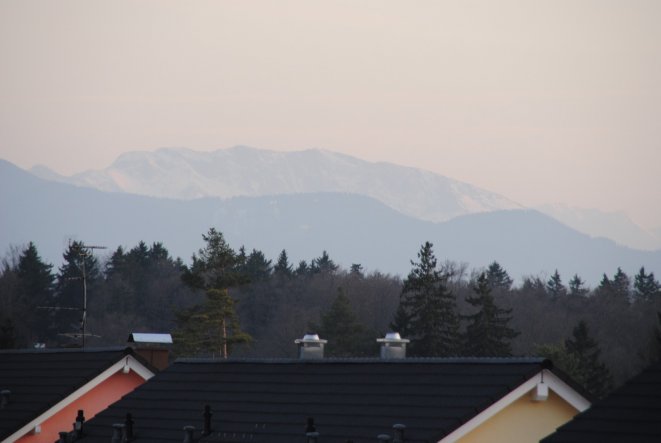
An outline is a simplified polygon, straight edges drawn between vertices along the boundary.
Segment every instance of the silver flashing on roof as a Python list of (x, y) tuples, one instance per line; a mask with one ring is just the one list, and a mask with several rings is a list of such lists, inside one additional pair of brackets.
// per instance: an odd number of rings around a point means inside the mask
[(128, 342), (134, 343), (157, 344), (172, 344), (173, 342), (171, 334), (167, 333), (131, 333), (129, 336)]

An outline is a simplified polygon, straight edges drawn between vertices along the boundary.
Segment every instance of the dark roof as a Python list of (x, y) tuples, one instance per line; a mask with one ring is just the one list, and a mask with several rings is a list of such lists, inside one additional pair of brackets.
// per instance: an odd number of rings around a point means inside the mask
[(437, 441), (545, 368), (550, 367), (549, 361), (540, 359), (409, 359), (399, 360), (359, 359), (326, 359), (317, 361), (285, 360), (180, 360), (86, 423), (84, 442), (107, 442), (112, 434), (112, 424), (124, 422), (127, 412), (133, 416), (136, 443), (183, 441), (183, 426), (195, 425), (197, 442), (203, 427), (204, 405), (210, 405), (213, 412), (211, 435), (203, 438), (199, 442), (256, 442), (281, 443), (304, 442), (307, 417), (313, 417), (322, 443), (373, 442), (378, 434), (392, 433), (392, 425), (399, 423), (406, 424), (406, 442)]
[(8, 405), (0, 410), (0, 441), (13, 433), (78, 389), (132, 351), (125, 348), (99, 349), (51, 349), (8, 351), (0, 351), (0, 390), (11, 390)]
[(661, 361), (650, 367), (602, 400), (595, 403), (588, 409), (575, 417), (568, 423), (558, 428), (556, 432), (542, 440), (543, 443), (597, 442), (602, 443), (625, 443), (661, 442)]

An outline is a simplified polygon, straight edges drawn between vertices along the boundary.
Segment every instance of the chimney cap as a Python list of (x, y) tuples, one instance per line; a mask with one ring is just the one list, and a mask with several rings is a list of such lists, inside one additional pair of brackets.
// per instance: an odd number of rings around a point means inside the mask
[(314, 333), (306, 333), (302, 339), (296, 339), (295, 342), (296, 344), (305, 343), (321, 343), (326, 344), (328, 341), (324, 339), (320, 339), (319, 335)]
[(410, 343), (410, 339), (402, 339), (399, 333), (397, 332), (388, 332), (385, 337), (386, 338), (379, 338), (378, 337), (377, 342), (382, 343)]
[(131, 333), (128, 338), (128, 342), (133, 343), (158, 344), (172, 344), (173, 342), (171, 334), (167, 333)]

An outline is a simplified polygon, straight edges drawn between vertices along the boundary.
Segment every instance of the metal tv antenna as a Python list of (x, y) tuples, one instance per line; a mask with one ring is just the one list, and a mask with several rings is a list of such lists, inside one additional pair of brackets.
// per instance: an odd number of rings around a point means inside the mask
[[(82, 315), (80, 329), (81, 332), (82, 348), (85, 348), (85, 339), (87, 335), (86, 329), (87, 319), (87, 277), (85, 265), (85, 258), (92, 255), (94, 249), (108, 249), (105, 246), (89, 245), (82, 243), (78, 243), (79, 250), (78, 253), (80, 257), (82, 257), (80, 269), (81, 271), (81, 277), (74, 277), (69, 279), (81, 279), (83, 283), (83, 304), (82, 308), (66, 307), (54, 307), (50, 306), (42, 307), (38, 307), (38, 309), (65, 310), (82, 310)], [(75, 338), (79, 334), (73, 333), (59, 334)], [(71, 241), (68, 246), (71, 247)]]
[(107, 249), (105, 246), (89, 245), (82, 243), (80, 245), (80, 254), (82, 257), (82, 265), (83, 297), (83, 304), (81, 325), (82, 335), (82, 348), (86, 347), (85, 346), (86, 328), (87, 302), (87, 285), (85, 263), (85, 258), (92, 255), (93, 250), (98, 249)]

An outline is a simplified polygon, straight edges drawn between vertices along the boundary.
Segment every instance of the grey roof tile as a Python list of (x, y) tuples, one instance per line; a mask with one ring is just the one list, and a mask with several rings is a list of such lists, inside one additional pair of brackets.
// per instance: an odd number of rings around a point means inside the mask
[(133, 415), (136, 443), (183, 441), (183, 426), (194, 425), (198, 439), (203, 426), (203, 409), (207, 403), (213, 412), (212, 424), (213, 434), (198, 440), (202, 442), (255, 442), (282, 443), (303, 442), (307, 418), (312, 416), (323, 443), (374, 442), (378, 434), (392, 433), (392, 425), (399, 423), (407, 425), (407, 443), (436, 441), (449, 433), (540, 371), (548, 363), (540, 359), (407, 359), (399, 361), (387, 361), (375, 359), (336, 360), (329, 359), (317, 361), (285, 360), (180, 360), (86, 423), (84, 442), (107, 442), (112, 434), (112, 423), (122, 423), (127, 412)]

